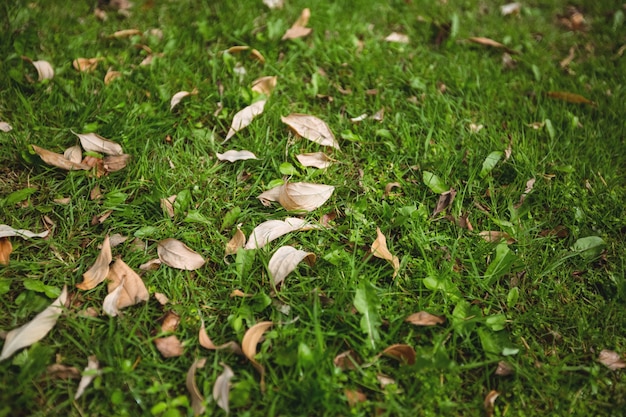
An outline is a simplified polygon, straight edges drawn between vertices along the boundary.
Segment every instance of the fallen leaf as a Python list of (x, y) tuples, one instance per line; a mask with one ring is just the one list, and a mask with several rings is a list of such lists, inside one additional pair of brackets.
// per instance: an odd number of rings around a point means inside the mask
[(494, 409), (495, 401), (500, 394), (495, 390), (491, 390), (486, 396), (484, 400), (484, 406), (486, 414), (487, 417), (492, 417), (494, 412)]
[(260, 94), (263, 94), (267, 96), (271, 95), (277, 84), (277, 76), (265, 76), (257, 79), (252, 82), (251, 90)]
[(432, 214), (432, 217), (436, 216), (439, 213), (445, 210), (450, 206), (451, 206), (454, 200), (457, 193), (452, 187), (451, 189), (441, 194), (440, 195), (437, 205), (435, 209)]
[(502, 15), (505, 16), (513, 14), (513, 15), (517, 15), (519, 14), (521, 10), (522, 4), (518, 2), (512, 2), (514, 3), (510, 3), (500, 6), (500, 10)]
[(81, 379), (81, 373), (76, 367), (63, 365), (63, 364), (56, 363), (56, 364), (49, 365), (46, 369), (46, 377), (53, 379), (61, 379), (65, 380), (74, 379)]
[(407, 35), (395, 32), (390, 33), (384, 40), (388, 42), (399, 43), (409, 44), (409, 38)]
[(157, 349), (161, 354), (165, 358), (178, 357), (184, 355), (184, 348), (182, 344), (179, 340), (175, 335), (159, 338), (155, 338), (154, 342)]
[(626, 362), (619, 354), (614, 351), (604, 349), (599, 353), (598, 361), (609, 368), (610, 370), (614, 370), (626, 368)]
[(310, 34), (312, 30), (311, 28), (307, 28), (306, 26), (308, 23), (311, 13), (309, 7), (302, 10), (300, 17), (296, 21), (285, 33), (281, 39), (282, 40), (294, 39), (304, 37)]
[(410, 346), (405, 344), (395, 344), (388, 347), (381, 352), (381, 355), (387, 356), (410, 365), (414, 365), (416, 358), (416, 353), (414, 349)]
[(83, 394), (85, 389), (89, 386), (95, 377), (100, 373), (99, 368), (99, 362), (96, 356), (93, 355), (88, 357), (88, 363), (84, 370), (76, 392), (73, 400), (78, 400)]
[(81, 134), (73, 132), (72, 133), (79, 137), (82, 146), (84, 150), (94, 152), (101, 153), (107, 155), (123, 155), (123, 151), (120, 145), (105, 138), (97, 134), (93, 133)]
[(257, 159), (254, 153), (246, 150), (237, 151), (235, 150), (227, 150), (224, 154), (216, 153), (217, 160), (224, 161), (233, 162), (241, 160)]
[(518, 202), (513, 207), (518, 208), (522, 205), (526, 198), (529, 193), (533, 190), (535, 182), (535, 178), (530, 178), (526, 183), (525, 189), (523, 193), (522, 193)]
[(4, 132), (8, 132), (12, 130), (12, 126), (9, 123), (5, 122), (0, 122), (0, 131)]
[[(103, 309), (106, 313), (112, 316), (117, 315), (118, 311), (126, 307), (128, 307), (149, 299), (149, 293), (141, 277), (130, 268), (130, 267), (119, 258), (110, 266), (107, 278), (109, 279), (108, 286), (108, 294), (104, 301)], [(108, 307), (106, 309), (104, 304)]]
[(167, 213), (170, 218), (172, 218), (175, 216), (174, 209), (173, 205), (177, 196), (178, 195), (174, 194), (166, 198), (161, 198), (160, 201), (160, 205), (162, 210)]
[(229, 403), (230, 381), (234, 376), (234, 373), (231, 368), (221, 361), (220, 364), (224, 369), (224, 370), (216, 379), (213, 389), (213, 397), (219, 407), (223, 409), (228, 415), (229, 411)]
[(195, 417), (204, 413), (206, 409), (204, 405), (204, 398), (200, 392), (197, 386), (195, 379), (195, 373), (197, 368), (203, 368), (206, 362), (206, 358), (199, 358), (194, 361), (190, 367), (187, 373), (186, 378), (186, 387), (190, 394), (191, 398), (191, 404)]
[(47, 79), (52, 79), (54, 76), (54, 70), (52, 66), (49, 62), (43, 60), (33, 61), (29, 60), (38, 72), (38, 80), (41, 81)]
[(492, 243), (497, 243), (501, 241), (501, 240), (505, 240), (507, 244), (511, 244), (515, 242), (515, 239), (511, 237), (508, 233), (499, 231), (483, 231), (478, 234), (486, 241)]
[(103, 168), (108, 172), (115, 172), (120, 170), (126, 167), (128, 162), (130, 159), (130, 155), (126, 154), (120, 155), (108, 155), (103, 158)]
[(350, 118), (350, 121), (353, 123), (357, 123), (362, 121), (368, 118), (368, 114), (365, 113), (353, 118)]
[(340, 148), (332, 132), (326, 123), (317, 117), (305, 114), (300, 114), (294, 113), (284, 117), (281, 117), (281, 121), (286, 124), (298, 135), (306, 139), (310, 140), (323, 146), (329, 146), (338, 149)]
[(157, 252), (160, 260), (165, 264), (171, 267), (184, 270), (195, 270), (200, 268), (206, 263), (203, 257), (178, 240), (172, 238), (168, 238), (159, 242), (157, 248)]
[(11, 243), (8, 237), (4, 237), (0, 238), (0, 265), (8, 265), (9, 263), (10, 255), (12, 252), (13, 248)]
[(377, 238), (373, 243), (371, 247), (371, 251), (372, 255), (378, 258), (386, 260), (393, 266), (394, 270), (393, 278), (397, 275), (399, 268), (399, 258), (391, 254), (387, 247), (386, 238), (377, 226)]
[(203, 347), (210, 350), (228, 350), (234, 353), (239, 355), (243, 354), (241, 347), (237, 343), (233, 341), (225, 343), (221, 345), (215, 345), (207, 334), (204, 322), (202, 320), (201, 325), (199, 332), (199, 344)]
[(60, 295), (54, 302), (41, 312), (34, 317), (31, 321), (18, 328), (12, 330), (7, 333), (0, 357), (0, 361), (4, 360), (12, 356), (16, 351), (29, 346), (45, 337), (48, 333), (55, 325), (59, 316), (61, 315), (68, 296), (67, 289), (65, 285)]
[(97, 67), (98, 63), (103, 59), (101, 58), (78, 58), (73, 61), (72, 65), (75, 69), (80, 72), (87, 72), (89, 73), (94, 72)]
[(388, 385), (394, 384), (396, 383), (394, 379), (386, 375), (381, 374), (377, 374), (376, 377), (380, 385), (383, 389)]
[(297, 160), (305, 167), (313, 167), (321, 169), (324, 169), (330, 166), (335, 161), (322, 152), (317, 152), (313, 153), (300, 154), (296, 155)]
[(514, 370), (511, 365), (504, 361), (499, 361), (498, 364), (497, 368), (494, 374), (498, 376), (506, 376), (510, 375), (514, 373)]
[(265, 58), (257, 49), (253, 49), (248, 46), (244, 46), (238, 45), (239, 46), (235, 46), (231, 47), (224, 51), (224, 52), (231, 54), (239, 53), (245, 51), (250, 51), (250, 55), (262, 64), (266, 63), (265, 62)]
[(229, 296), (232, 298), (235, 297), (249, 298), (254, 296), (253, 294), (249, 294), (245, 293), (238, 289), (234, 289)]
[(94, 288), (103, 281), (109, 275), (109, 266), (112, 260), (112, 255), (109, 237), (110, 236), (106, 235), (102, 245), (102, 248), (95, 262), (89, 270), (83, 274), (83, 282), (76, 284), (76, 287), (82, 290), (89, 290)]
[(504, 45), (496, 41), (489, 38), (481, 37), (471, 37), (467, 40), (482, 45), (504, 50), (510, 54), (518, 54), (519, 52), (511, 49)]
[(335, 366), (341, 369), (346, 370), (356, 369), (359, 364), (360, 364), (361, 360), (353, 350), (348, 350), (339, 354), (334, 358), (333, 362)]
[(575, 46), (571, 46), (573, 47), (570, 47), (568, 55), (562, 60), (559, 63), (560, 67), (566, 69), (573, 60), (575, 56)]
[(104, 85), (108, 85), (114, 80), (121, 77), (122, 73), (121, 72), (110, 69), (108, 69), (106, 75), (105, 73), (104, 81)]
[(172, 311), (168, 311), (162, 322), (161, 329), (162, 332), (171, 332), (175, 331), (178, 326), (180, 322), (180, 316)]
[(142, 264), (139, 267), (140, 270), (151, 271), (158, 270), (161, 264), (162, 263), (160, 259), (152, 259)]
[(284, 220), (269, 220), (262, 223), (253, 230), (245, 246), (245, 249), (259, 249), (263, 247), (268, 243), (290, 232), (305, 230), (309, 230), (313, 228), (306, 220), (298, 218), (289, 217)]
[(351, 407), (355, 407), (358, 403), (364, 402), (368, 399), (367, 398), (365, 394), (358, 390), (344, 389), (344, 395), (345, 395), (348, 402)]
[(321, 206), (330, 198), (334, 191), (334, 186), (299, 182), (295, 183), (287, 183), (276, 187), (261, 194), (257, 197), (262, 201), (278, 201), (285, 210), (290, 211), (304, 211), (309, 212), (314, 210)]
[(265, 104), (266, 104), (267, 100), (260, 100), (246, 107), (240, 111), (235, 114), (232, 121), (231, 126), (224, 142), (227, 141), (239, 131), (247, 126), (251, 123), (254, 118), (263, 113)]
[(261, 391), (265, 392), (264, 367), (255, 359), (256, 353), (256, 347), (263, 335), (274, 323), (270, 321), (264, 321), (256, 324), (247, 330), (242, 340), (242, 350), (244, 354), (250, 361), (255, 368), (259, 373), (261, 378), (260, 383)]
[(163, 293), (155, 292), (154, 295), (155, 299), (162, 305), (165, 305), (170, 302), (169, 301), (168, 297), (164, 294)]
[(76, 163), (69, 160), (64, 157), (64, 156), (39, 147), (35, 145), (30, 145), (33, 149), (40, 157), (46, 164), (54, 166), (61, 169), (70, 170), (90, 170), (91, 166), (81, 163)]
[(174, 109), (174, 108), (183, 98), (191, 95), (195, 95), (199, 92), (195, 88), (190, 92), (186, 91), (182, 91), (175, 93), (171, 99), (170, 104), (170, 111)]
[(441, 316), (434, 315), (424, 311), (420, 311), (420, 312), (412, 314), (405, 319), (404, 321), (414, 325), (421, 326), (432, 326), (445, 323), (445, 318)]
[(373, 120), (381, 122), (384, 120), (384, 115), (385, 111), (384, 107), (383, 107), (373, 115), (370, 118)]
[(111, 35), (112, 38), (116, 38), (118, 39), (122, 38), (126, 38), (138, 35), (141, 35), (142, 33), (140, 30), (136, 29), (126, 29), (122, 30), (119, 30), (115, 32)]
[(291, 246), (283, 246), (278, 249), (271, 258), (268, 265), (268, 269), (270, 274), (273, 279), (273, 283), (274, 287), (279, 287), (282, 283), (287, 275), (293, 271), (301, 261), (305, 261), (309, 266), (313, 266), (317, 256), (313, 253), (299, 250)]
[(477, 133), (484, 128), (484, 125), (480, 124), (470, 123), (469, 125), (469, 129), (471, 133)]
[(37, 237), (44, 238), (49, 235), (49, 230), (39, 233), (35, 233), (28, 230), (22, 229), (15, 229), (5, 224), (0, 224), (0, 238), (18, 236), (24, 239), (32, 238)]
[(263, 2), (268, 8), (273, 9), (281, 9), (284, 5), (284, 0), (263, 0)]
[(82, 157), (82, 149), (80, 146), (76, 145), (70, 147), (65, 150), (63, 156), (68, 160), (76, 164), (80, 164), (83, 158)]
[(594, 102), (580, 95), (572, 93), (567, 92), (555, 91), (551, 91), (547, 93), (548, 97), (555, 99), (564, 101), (569, 103), (580, 104), (587, 104), (594, 105)]
[(239, 226), (238, 226), (236, 231), (234, 235), (231, 239), (227, 244), (225, 249), (225, 253), (224, 257), (231, 255), (237, 254), (238, 249), (243, 248), (246, 244), (246, 238), (245, 234), (241, 230)]

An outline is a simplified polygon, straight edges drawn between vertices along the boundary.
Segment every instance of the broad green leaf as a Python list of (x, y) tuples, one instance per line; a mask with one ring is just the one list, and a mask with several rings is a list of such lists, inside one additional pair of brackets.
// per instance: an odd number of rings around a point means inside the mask
[(544, 121), (546, 129), (550, 138), (550, 139), (554, 139), (556, 135), (556, 132), (554, 127), (550, 119), (547, 119)]
[(494, 259), (488, 266), (484, 276), (487, 285), (491, 284), (504, 275), (508, 273), (518, 257), (508, 248), (507, 242), (502, 242), (496, 246), (496, 254)]
[(487, 357), (498, 355), (502, 350), (498, 340), (494, 333), (484, 328), (478, 328), (477, 331), (480, 341), (483, 350)]
[(482, 178), (486, 177), (494, 168), (503, 156), (503, 152), (498, 151), (494, 151), (487, 156), (483, 162), (482, 167), (480, 174)]
[(507, 297), (507, 306), (510, 308), (515, 307), (518, 301), (519, 297), (519, 289), (518, 287), (514, 287), (509, 290)]
[(12, 280), (6, 279), (0, 279), (0, 295), (2, 295), (7, 293), (10, 291), (10, 287)]
[(184, 189), (177, 193), (176, 198), (174, 201), (173, 206), (175, 213), (179, 215), (184, 214), (188, 209), (191, 205), (192, 201), (192, 196), (190, 190)]
[(159, 229), (157, 227), (153, 226), (145, 226), (135, 231), (134, 236), (138, 238), (143, 238), (152, 236), (158, 233)]
[(430, 188), (433, 192), (437, 194), (441, 194), (449, 190), (449, 187), (442, 181), (440, 177), (431, 172), (427, 171), (423, 171), (423, 181), (426, 186)]
[(250, 271), (255, 258), (256, 252), (255, 250), (239, 249), (236, 255), (235, 262), (237, 274), (242, 279), (246, 277)]
[(603, 239), (597, 236), (589, 236), (582, 238), (578, 239), (574, 244), (572, 248), (573, 251), (578, 252), (580, 256), (588, 260), (596, 259), (602, 252), (606, 245)]
[(227, 212), (223, 219), (221, 229), (223, 230), (229, 228), (235, 224), (241, 214), (241, 208), (237, 206), (232, 208), (229, 212)]
[(210, 220), (205, 216), (202, 214), (197, 210), (190, 210), (187, 214), (187, 215), (183, 221), (186, 223), (198, 223), (211, 224)]
[(362, 314), (360, 324), (362, 331), (367, 334), (371, 349), (376, 349), (376, 341), (380, 340), (379, 328), (382, 323), (378, 313), (380, 306), (380, 302), (373, 286), (368, 283), (364, 283), (357, 288), (354, 300), (354, 305), (358, 312)]
[(290, 163), (288, 162), (284, 162), (279, 166), (279, 170), (282, 175), (286, 175), (290, 176), (293, 175), (297, 175), (299, 174), (298, 170)]
[(31, 195), (37, 191), (37, 188), (28, 187), (11, 193), (6, 197), (6, 203), (10, 205), (15, 204), (27, 199)]
[(506, 320), (506, 316), (503, 314), (494, 314), (496, 315), (491, 315), (486, 317), (485, 323), (487, 327), (488, 327), (493, 331), (499, 331), (504, 329), (505, 328)]

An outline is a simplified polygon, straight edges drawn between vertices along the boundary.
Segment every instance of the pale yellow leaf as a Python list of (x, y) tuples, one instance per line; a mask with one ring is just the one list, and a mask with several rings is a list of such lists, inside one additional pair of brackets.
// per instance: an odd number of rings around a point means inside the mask
[(162, 305), (166, 305), (169, 301), (168, 297), (164, 294), (163, 293), (155, 292), (154, 295), (155, 299)]
[(277, 76), (265, 76), (257, 79), (252, 82), (251, 90), (260, 94), (264, 94), (268, 96), (272, 93), (277, 84)]
[(257, 159), (254, 153), (247, 150), (242, 150), (238, 151), (234, 150), (229, 150), (222, 154), (216, 153), (217, 159), (221, 161), (235, 162), (236, 161), (242, 160)]
[(25, 239), (36, 237), (45, 238), (49, 234), (49, 230), (39, 233), (35, 233), (28, 230), (22, 229), (15, 229), (5, 224), (0, 224), (0, 238), (4, 237), (8, 237), (19, 236)]
[(82, 157), (82, 149), (80, 146), (76, 145), (71, 147), (70, 147), (65, 150), (63, 156), (68, 160), (75, 164), (80, 164), (83, 158)]
[(420, 311), (420, 312), (412, 314), (405, 319), (405, 321), (414, 325), (421, 326), (432, 326), (445, 323), (445, 318), (438, 316), (434, 315), (424, 311)]
[(408, 44), (409, 43), (409, 39), (408, 35), (395, 32), (393, 32), (385, 38), (385, 41), (389, 42), (400, 43)]
[(283, 220), (272, 220), (266, 221), (257, 226), (252, 232), (244, 249), (259, 249), (263, 247), (268, 243), (288, 233), (303, 230), (309, 230), (313, 228), (307, 221), (303, 219), (290, 217)]
[(198, 93), (197, 89), (194, 89), (190, 92), (186, 91), (182, 91), (175, 93), (171, 99), (170, 104), (170, 111), (185, 97), (192, 95), (196, 95)]
[(108, 292), (110, 293), (121, 287), (122, 289), (117, 299), (116, 305), (119, 310), (139, 303), (149, 299), (149, 293), (141, 277), (135, 272), (125, 263), (121, 259), (117, 259), (110, 267), (108, 277)]
[(213, 390), (213, 397), (219, 407), (223, 409), (228, 415), (229, 411), (229, 403), (230, 381), (234, 376), (234, 373), (230, 367), (225, 364), (226, 363), (221, 362), (220, 365), (225, 369), (217, 378), (214, 385)]
[(12, 126), (9, 123), (5, 122), (0, 122), (0, 131), (4, 132), (8, 132), (12, 130)]
[(323, 146), (328, 146), (339, 149), (339, 145), (336, 140), (333, 133), (325, 122), (315, 116), (304, 114), (294, 113), (281, 118), (282, 122), (286, 124), (298, 135), (306, 139), (310, 140)]
[(101, 153), (107, 155), (123, 155), (123, 151), (122, 147), (118, 144), (103, 137), (97, 134), (93, 133), (81, 134), (73, 132), (77, 136), (79, 137), (82, 146), (84, 150), (94, 152)]
[(206, 362), (206, 358), (199, 358), (194, 361), (188, 371), (186, 377), (186, 387), (190, 394), (191, 398), (191, 404), (195, 416), (197, 416), (205, 413), (206, 408), (204, 405), (204, 397), (200, 392), (197, 386), (195, 379), (195, 373), (197, 368), (203, 368)]
[(221, 345), (215, 345), (207, 334), (204, 322), (203, 320), (199, 332), (199, 344), (203, 347), (210, 350), (229, 350), (234, 353), (239, 355), (243, 354), (241, 347), (237, 343), (233, 341), (225, 343)]
[(283, 40), (294, 39), (305, 37), (309, 35), (312, 31), (312, 28), (298, 26), (290, 28), (289, 28), (285, 33), (281, 39)]
[(313, 167), (321, 169), (324, 169), (330, 166), (335, 161), (322, 152), (316, 152), (314, 153), (309, 153), (296, 155), (297, 160), (305, 167)]
[(12, 356), (15, 352), (36, 342), (44, 338), (55, 325), (59, 316), (61, 315), (68, 296), (67, 288), (65, 285), (60, 295), (54, 302), (41, 312), (34, 317), (31, 321), (19, 327), (8, 332), (6, 336), (0, 357), (0, 361), (4, 360)]
[(240, 130), (244, 128), (250, 124), (254, 118), (263, 113), (264, 107), (267, 100), (260, 100), (246, 107), (234, 115), (229, 132), (227, 134), (226, 138), (224, 142), (228, 140), (233, 136)]
[(31, 61), (33, 66), (35, 67), (38, 73), (38, 80), (41, 81), (45, 79), (52, 79), (54, 76), (54, 70), (50, 63), (46, 61), (42, 60), (36, 61)]
[(95, 377), (100, 373), (99, 368), (99, 362), (96, 356), (93, 355), (88, 357), (88, 363), (84, 370), (84, 372), (79, 383), (77, 390), (74, 397), (74, 400), (78, 400), (83, 394), (85, 389), (89, 386)]
[(366, 119), (367, 119), (368, 115), (367, 113), (364, 113), (356, 117), (352, 118), (350, 118), (350, 121), (353, 123), (358, 123)]
[(399, 268), (399, 259), (395, 256), (391, 254), (387, 247), (386, 238), (377, 226), (377, 237), (371, 247), (371, 251), (374, 256), (386, 260), (392, 264), (394, 271), (393, 278), (397, 275)]
[(113, 38), (125, 38), (134, 36), (143, 34), (140, 30), (136, 29), (123, 29), (125, 30), (120, 30), (115, 32), (110, 36)]
[(264, 321), (256, 324), (247, 330), (242, 340), (242, 350), (244, 354), (250, 361), (255, 368), (259, 373), (261, 378), (260, 383), (261, 391), (265, 392), (264, 367), (255, 359), (257, 346), (264, 334), (274, 323), (270, 321)]
[(112, 260), (112, 255), (109, 236), (106, 235), (103, 242), (101, 250), (96, 260), (90, 269), (83, 274), (83, 281), (75, 286), (82, 290), (89, 290), (94, 288), (106, 278), (109, 273), (109, 266)]
[(604, 349), (599, 353), (598, 361), (609, 368), (610, 370), (614, 370), (626, 368), (626, 362), (619, 354), (614, 351)]
[(271, 201), (278, 201), (282, 207), (289, 211), (311, 211), (316, 209), (325, 203), (330, 198), (334, 191), (334, 187), (322, 184), (316, 184), (297, 182), (299, 183), (289, 183), (278, 186), (261, 194), (257, 197), (263, 202), (264, 200)]
[(159, 338), (155, 338), (154, 342), (157, 349), (161, 354), (165, 358), (178, 357), (184, 355), (184, 348), (181, 342), (175, 335)]
[(195, 270), (201, 267), (206, 263), (203, 257), (178, 240), (172, 238), (168, 238), (158, 243), (157, 252), (160, 260), (167, 265), (174, 268), (185, 270)]
[(64, 157), (64, 156), (39, 147), (35, 145), (31, 145), (33, 149), (40, 157), (46, 164), (54, 166), (62, 169), (69, 170), (90, 170), (91, 166), (81, 163), (76, 163), (69, 160)]
[(278, 249), (271, 258), (268, 265), (268, 269), (270, 274), (273, 279), (273, 283), (275, 287), (280, 286), (284, 280), (286, 276), (294, 270), (300, 262), (304, 260), (309, 266), (313, 266), (316, 259), (316, 255), (310, 252), (299, 250), (291, 246), (283, 246)]

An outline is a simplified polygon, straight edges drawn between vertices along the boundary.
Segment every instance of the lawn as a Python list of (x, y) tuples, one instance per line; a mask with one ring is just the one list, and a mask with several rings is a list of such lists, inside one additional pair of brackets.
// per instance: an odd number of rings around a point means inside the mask
[[(626, 142), (626, 8), (621, 1), (588, 2), (575, 8), (559, 1), (528, 1), (508, 11), (498, 1), (286, 1), (283, 8), (272, 8), (260, 1), (136, 0), (131, 8), (95, 7), (94, 2), (8, 0), (0, 4), (0, 224), (41, 235), (0, 237), (0, 328), (3, 350), (15, 340), (9, 331), (34, 322), (18, 335), (25, 344), (0, 360), (0, 416), (162, 416), (223, 415), (260, 416), (474, 416), (621, 416), (626, 408)], [(222, 160), (226, 151), (251, 151), (257, 159)], [(121, 290), (131, 293), (129, 285), (146, 286), (121, 307)], [(42, 311), (56, 319), (47, 331), (38, 326)], [(272, 239), (263, 240), (257, 227), (270, 220)], [(318, 169), (301, 158), (312, 153)], [(77, 396), (80, 381), (92, 380)]]

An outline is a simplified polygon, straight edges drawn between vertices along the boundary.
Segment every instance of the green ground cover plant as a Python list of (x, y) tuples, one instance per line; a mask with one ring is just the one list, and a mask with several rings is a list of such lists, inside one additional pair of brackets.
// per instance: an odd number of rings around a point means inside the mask
[[(619, 1), (569, 5), (559, 1), (529, 1), (505, 11), (494, 1), (285, 1), (283, 8), (271, 8), (260, 0), (206, 2), (139, 0), (127, 10), (119, 2), (9, 1), (0, 4), (0, 225), (46, 235), (25, 239), (20, 235), (0, 238), (0, 328), (4, 336), (50, 311), (57, 321), (39, 337), (4, 357), (11, 338), (5, 338), (0, 373), (0, 416), (131, 416), (240, 415), (244, 416), (621, 415), (626, 407), (626, 284), (625, 277), (626, 121), (625, 6)], [(310, 230), (291, 229), (260, 248), (253, 249), (254, 229), (267, 220), (303, 219)], [(120, 289), (137, 277), (148, 294), (117, 312), (103, 304), (116, 284)], [(115, 170), (108, 151), (88, 149), (76, 134), (97, 133), (128, 155)], [(182, 242), (196, 254), (193, 267), (162, 260), (166, 239)], [(101, 255), (106, 236), (127, 239), (113, 244), (99, 285), (86, 285), (84, 275)], [(66, 170), (45, 161), (37, 147), (59, 154), (79, 144), (76, 169)], [(322, 151), (331, 161), (324, 169), (304, 165), (297, 156)], [(292, 114), (306, 114), (312, 136), (286, 124)], [(222, 161), (217, 157), (229, 150), (253, 152), (257, 159)], [(257, 196), (281, 186), (294, 194), (263, 202)], [(299, 184), (325, 186), (305, 196), (312, 207), (302, 210)], [(239, 229), (249, 239), (246, 248), (231, 242)], [(234, 115), (258, 103), (243, 125)], [(217, 345), (230, 343), (226, 349), (207, 349), (202, 331)], [(94, 378), (77, 399), (79, 381), (88, 375)], [(276, 77), (263, 88), (252, 86), (259, 77)], [(161, 256), (162, 263), (153, 269), (139, 267)], [(277, 264), (287, 273), (277, 282)], [(189, 92), (173, 107), (173, 96)], [(20, 338), (40, 332), (29, 327)], [(308, 8), (311, 19), (297, 21)], [(187, 263), (189, 253), (176, 252)]]

